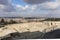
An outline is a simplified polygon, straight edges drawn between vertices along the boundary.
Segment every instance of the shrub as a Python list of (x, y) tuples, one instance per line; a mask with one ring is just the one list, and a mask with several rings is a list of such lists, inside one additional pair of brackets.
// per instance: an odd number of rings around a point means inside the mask
[(1, 23), (4, 23), (5, 22), (3, 18), (1, 19)]
[(18, 23), (16, 21), (12, 20), (10, 20), (9, 24), (11, 24)]

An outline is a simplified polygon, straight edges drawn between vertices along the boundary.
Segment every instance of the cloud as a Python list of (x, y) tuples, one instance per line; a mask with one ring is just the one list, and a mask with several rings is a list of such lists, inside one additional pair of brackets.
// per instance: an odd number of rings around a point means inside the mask
[(5, 6), (6, 7), (2, 10), (6, 12), (11, 12), (15, 11), (15, 9), (12, 5), (9, 5)]
[(53, 0), (22, 0), (29, 4), (38, 4), (46, 2), (49, 2)]
[(60, 5), (60, 0), (23, 0), (30, 4), (35, 4), (36, 5), (38, 9), (44, 10), (48, 10), (57, 9)]
[(5, 5), (9, 4), (8, 3), (8, 1), (6, 0), (0, 0), (0, 4)]
[[(58, 10), (57, 12), (58, 8), (60, 8), (59, 6), (60, 6), (60, 4), (59, 1), (55, 1), (55, 2), (45, 2), (45, 3), (37, 4), (37, 5), (35, 4), (35, 5), (26, 5), (26, 6), (23, 6), (19, 4), (16, 5), (17, 16), (20, 13), (20, 16), (26, 17), (25, 16), (29, 17), (28, 16), (35, 16), (36, 17), (40, 16), (40, 17), (46, 17), (46, 16), (49, 17), (49, 15), (50, 15), (54, 17), (54, 15), (57, 15)], [(52, 14), (53, 13), (55, 12), (53, 10), (55, 10), (56, 12), (55, 14)], [(55, 17), (58, 17), (59, 15), (58, 16), (55, 16)], [(24, 16), (24, 15), (26, 15)], [(46, 11), (46, 12), (45, 11)], [(49, 12), (50, 11), (50, 12)], [(51, 14), (50, 13), (51, 13)], [(58, 14), (59, 14), (59, 13)], [(52, 15), (51, 14), (52, 14)]]
[(25, 10), (30, 7), (29, 6), (29, 5), (24, 6), (17, 4), (16, 7), (17, 8), (21, 10)]
[(4, 12), (8, 12), (15, 11), (14, 7), (13, 6), (10, 2), (12, 1), (10, 0), (0, 0), (0, 10), (2, 10)]
[(39, 4), (35, 4), (35, 9), (38, 10), (36, 9), (41, 10), (55, 10), (59, 8), (60, 8), (60, 1), (59, 0), (55, 0), (55, 2), (46, 2)]
[(47, 10), (50, 9), (48, 10), (57, 9), (60, 5), (60, 3), (56, 2), (47, 2), (45, 3), (44, 3), (40, 5), (41, 7), (41, 9), (46, 10)]
[[(50, 17), (50, 16), (53, 16), (53, 17), (60, 17), (59, 15), (60, 11), (57, 11), (58, 9), (57, 8), (60, 8), (59, 6), (60, 6), (60, 0), (56, 0), (55, 2), (52, 2), (51, 0), (49, 1), (48, 0), (38, 0), (38, 1), (37, 0), (30, 0), (30, 3), (29, 4), (34, 4), (34, 5), (25, 5), (25, 6), (23, 6), (19, 4), (16, 4), (16, 6), (14, 8), (13, 5), (11, 4), (11, 0), (9, 1), (7, 0), (7, 1), (4, 0), (4, 1), (1, 1), (1, 3), (0, 3), (0, 17), (14, 17), (15, 16), (15, 17), (19, 17), (22, 16), (22, 17)], [(38, 1), (40, 1), (39, 3)], [(57, 15), (58, 12), (58, 15)], [(4, 1), (6, 1), (4, 2)], [(6, 3), (4, 4), (4, 3)], [(26, 1), (26, 0), (25, 0)], [(36, 2), (37, 1), (37, 2)], [(31, 2), (32, 2), (32, 3)], [(47, 10), (47, 11), (46, 11)], [(53, 11), (54, 10), (54, 11)]]
[(60, 18), (60, 10), (52, 10), (45, 16), (48, 17)]

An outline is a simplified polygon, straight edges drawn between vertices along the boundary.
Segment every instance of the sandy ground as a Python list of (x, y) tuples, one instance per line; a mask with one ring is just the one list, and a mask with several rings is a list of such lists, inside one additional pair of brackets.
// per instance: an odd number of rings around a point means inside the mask
[(3, 37), (11, 33), (17, 32), (21, 33), (26, 32), (33, 32), (38, 31), (42, 32), (44, 29), (52, 27), (56, 25), (60, 25), (59, 23), (60, 23), (60, 22), (56, 22), (52, 22), (53, 24), (51, 26), (51, 22), (33, 22), (29, 22), (31, 23), (26, 23), (18, 24), (14, 24), (8, 25), (2, 28), (0, 28), (0, 37)]

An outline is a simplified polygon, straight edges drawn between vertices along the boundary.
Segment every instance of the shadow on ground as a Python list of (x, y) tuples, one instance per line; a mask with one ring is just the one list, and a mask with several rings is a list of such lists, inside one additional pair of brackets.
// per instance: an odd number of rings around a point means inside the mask
[(1, 39), (3, 40), (13, 40), (24, 39), (36, 39), (38, 36), (40, 39), (43, 33), (38, 31), (35, 32), (29, 32), (19, 33), (17, 32), (15, 33), (10, 34), (9, 33), (10, 37), (5, 37)]
[(58, 29), (53, 31), (52, 31), (45, 34), (43, 38), (44, 39), (60, 39), (60, 29)]
[(25, 39), (56, 39), (60, 38), (60, 29), (56, 29), (58, 30), (51, 31), (47, 33), (42, 37), (44, 38), (41, 38), (44, 33), (38, 31), (34, 32), (28, 32), (20, 33), (16, 32), (16, 33), (9, 34), (10, 36), (11, 37), (6, 37), (1, 40), (12, 40)]

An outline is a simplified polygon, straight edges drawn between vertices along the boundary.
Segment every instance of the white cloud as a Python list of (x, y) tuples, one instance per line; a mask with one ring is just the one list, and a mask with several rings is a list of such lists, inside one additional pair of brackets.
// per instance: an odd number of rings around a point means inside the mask
[(17, 4), (16, 6), (17, 8), (24, 7), (22, 5)]
[(57, 2), (46, 2), (41, 4), (41, 9), (57, 9), (60, 5), (60, 3), (56, 1)]
[(0, 10), (4, 9), (5, 7), (5, 5), (1, 5), (0, 3)]
[[(60, 11), (57, 11), (58, 10), (57, 8), (59, 7), (60, 8), (59, 6), (60, 6), (60, 1), (59, 0), (58, 1), (56, 0), (55, 2), (44, 2), (40, 4), (35, 4), (35, 5), (26, 5), (26, 6), (23, 6), (19, 4), (16, 4), (15, 9), (14, 9), (14, 7), (12, 6), (12, 4), (10, 4), (11, 3), (11, 1), (9, 1), (9, 4), (5, 5), (4, 4), (0, 4), (0, 15), (2, 15), (2, 16), (9, 16), (10, 17), (10, 16), (23, 16), (24, 18), (25, 16), (28, 17), (28, 16), (36, 16), (37, 18), (38, 16), (44, 16), (45, 17), (45, 16), (55, 16), (56, 15), (56, 16), (58, 17), (59, 15), (57, 16), (57, 13), (59, 14), (60, 13)], [(46, 11), (47, 10), (49, 9), (49, 11)], [(54, 11), (52, 11), (54, 9)], [(15, 12), (14, 10), (16, 10)], [(42, 9), (44, 9), (42, 10)], [(45, 10), (43, 11), (43, 10)], [(52, 13), (50, 14), (50, 13)], [(4, 2), (5, 3), (5, 2)], [(50, 9), (51, 9), (51, 10)], [(57, 9), (57, 10), (56, 10)], [(46, 11), (46, 12), (45, 11)], [(56, 11), (56, 12), (55, 12)], [(53, 13), (54, 13), (54, 14)]]
[[(20, 13), (20, 15), (24, 16), (25, 15), (25, 16), (44, 16), (45, 17), (45, 16), (48, 16), (49, 17), (50, 14), (52, 16), (56, 15), (58, 11), (57, 11), (58, 9), (57, 8), (60, 8), (59, 6), (60, 6), (60, 4), (59, 1), (55, 1), (55, 2), (45, 2), (40, 4), (35, 4), (35, 5), (26, 5), (26, 6), (22, 6), (22, 5), (16, 5), (16, 10), (18, 11), (16, 13), (17, 13), (17, 16)], [(46, 12), (43, 11), (43, 10), (45, 10)], [(46, 10), (49, 10), (49, 11), (46, 11)], [(55, 13), (55, 14), (52, 14), (52, 13)], [(56, 13), (54, 11), (56, 11)], [(42, 9), (44, 9), (42, 10)], [(53, 11), (53, 10), (55, 10)], [(58, 14), (60, 14), (58, 13)], [(41, 11), (42, 11), (42, 12)], [(50, 11), (50, 12), (49, 12)], [(51, 13), (51, 14), (50, 13)], [(51, 14), (52, 14), (52, 15)], [(58, 16), (57, 16), (58, 17)]]
[(47, 6), (53, 9), (57, 8), (60, 4), (57, 2), (49, 2), (48, 1)]
[(60, 18), (60, 10), (52, 10), (45, 16), (48, 17), (53, 17)]
[(25, 10), (30, 7), (28, 5), (24, 6), (17, 4), (16, 7), (17, 9), (21, 10)]

